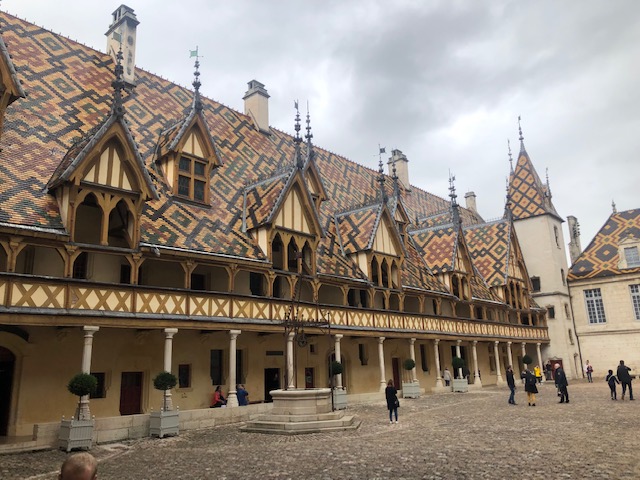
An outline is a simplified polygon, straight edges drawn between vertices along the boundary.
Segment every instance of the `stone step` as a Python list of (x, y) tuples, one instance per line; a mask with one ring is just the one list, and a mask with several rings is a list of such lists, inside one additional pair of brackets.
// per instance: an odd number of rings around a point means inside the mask
[(291, 423), (322, 421), (327, 421), (338, 420), (344, 416), (344, 411), (336, 411), (333, 412), (317, 414), (291, 415), (268, 414), (260, 416), (255, 420), (262, 421), (269, 421)]
[(328, 432), (354, 430), (360, 426), (360, 421), (355, 420), (353, 416), (349, 416), (337, 421), (319, 422), (297, 422), (299, 423), (285, 422), (252, 421), (241, 428), (241, 431), (248, 432), (292, 435), (296, 434)]

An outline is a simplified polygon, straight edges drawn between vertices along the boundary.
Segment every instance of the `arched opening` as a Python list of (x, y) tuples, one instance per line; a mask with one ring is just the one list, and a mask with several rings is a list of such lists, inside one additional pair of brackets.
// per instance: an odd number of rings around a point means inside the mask
[(76, 214), (74, 236), (74, 241), (79, 243), (96, 244), (100, 244), (102, 219), (103, 213), (95, 195), (90, 192), (84, 199), (80, 205), (76, 208)]
[(21, 250), (16, 260), (15, 269), (15, 273), (57, 277), (62, 278), (64, 275), (64, 261), (59, 252), (55, 248), (37, 246), (33, 245), (29, 245)]
[(371, 279), (374, 284), (379, 286), (380, 285), (379, 270), (379, 265), (377, 260), (375, 256), (374, 256), (371, 261)]
[(313, 289), (312, 284), (308, 281), (304, 280), (300, 280), (297, 288), (299, 289), (298, 295), (301, 302), (305, 302), (312, 303), (313, 301)]
[(5, 272), (7, 271), (8, 265), (8, 257), (6, 252), (4, 248), (0, 247), (0, 271)]
[(452, 275), (451, 282), (451, 284), (452, 294), (459, 298), (463, 298), (460, 295), (460, 290), (459, 279), (457, 275)]
[(273, 287), (273, 297), (282, 299), (291, 300), (291, 292), (290, 285), (288, 280), (288, 276), (278, 275), (274, 278)]
[(336, 286), (324, 284), (320, 286), (318, 294), (318, 303), (322, 304), (342, 306), (344, 301), (342, 289)]
[[(198, 265), (191, 274), (191, 289), (195, 290), (223, 292), (225, 293), (229, 291), (229, 274), (226, 268), (216, 266), (202, 265)], [(246, 287), (246, 278), (243, 278), (243, 281), (238, 282), (242, 287)], [(239, 292), (243, 294), (248, 292)], [(241, 274), (239, 271), (237, 275)]]
[(302, 251), (302, 272), (308, 275), (313, 275), (314, 271), (313, 270), (313, 252), (308, 242), (305, 242)]
[(386, 259), (383, 259), (381, 265), (381, 285), (386, 288), (390, 288), (389, 277), (389, 266)]
[(273, 268), (277, 270), (284, 270), (284, 246), (281, 237), (277, 233), (272, 242), (272, 258)]
[(394, 260), (392, 263), (391, 272), (392, 288), (400, 288), (400, 284), (401, 284), (399, 276), (399, 270), (397, 262)]
[(420, 302), (419, 297), (413, 296), (405, 296), (404, 307), (404, 311), (408, 313), (421, 313)]
[(347, 300), (349, 306), (360, 308), (369, 308), (369, 296), (367, 290), (361, 289), (353, 289), (353, 288), (348, 291)]
[(395, 294), (390, 294), (389, 299), (389, 309), (392, 310), (396, 311), (400, 311), (400, 302), (399, 295)]
[(386, 298), (383, 292), (377, 290), (374, 294), (373, 304), (373, 308), (378, 309), (387, 309), (388, 307), (387, 303)]
[(165, 261), (148, 259), (140, 266), (139, 275), (139, 285), (163, 287), (182, 288), (186, 288), (185, 283), (185, 277), (184, 270), (178, 262)]
[(287, 267), (288, 271), (293, 272), (298, 272), (298, 251), (299, 253), (298, 247), (294, 239), (292, 237), (288, 243), (287, 250)]
[(73, 265), (72, 274), (72, 278), (77, 279), (89, 279), (89, 256), (87, 252), (81, 252), (76, 258)]
[(132, 230), (134, 222), (131, 214), (124, 200), (120, 200), (112, 210), (109, 215), (108, 236), (108, 244), (111, 246), (126, 248), (133, 248), (133, 239)]
[(15, 355), (9, 350), (0, 346), (0, 436), (6, 436), (8, 433), (8, 426), (10, 415), (11, 400), (12, 392), (13, 380), (15, 365)]

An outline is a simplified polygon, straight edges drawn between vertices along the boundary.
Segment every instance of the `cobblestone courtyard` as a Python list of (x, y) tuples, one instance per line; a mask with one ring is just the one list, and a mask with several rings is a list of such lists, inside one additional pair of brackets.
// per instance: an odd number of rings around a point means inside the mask
[[(383, 402), (348, 407), (363, 421), (361, 427), (355, 432), (312, 434), (292, 437), (239, 432), (237, 425), (185, 432), (176, 438), (146, 439), (94, 447), (91, 452), (99, 459), (99, 479), (233, 479), (240, 478), (293, 479), (463, 479), (633, 479), (640, 478), (639, 401), (610, 401), (607, 384), (599, 378), (592, 384), (574, 382), (570, 387), (570, 405), (558, 404), (554, 386), (550, 384), (541, 386), (536, 407), (528, 407), (523, 389), (519, 386), (516, 398), (518, 406), (508, 406), (508, 388), (485, 388), (482, 392), (430, 395), (417, 399), (401, 399), (400, 422), (390, 426)], [(40, 452), (0, 456), (0, 479), (54, 479), (66, 453), (59, 451)]]

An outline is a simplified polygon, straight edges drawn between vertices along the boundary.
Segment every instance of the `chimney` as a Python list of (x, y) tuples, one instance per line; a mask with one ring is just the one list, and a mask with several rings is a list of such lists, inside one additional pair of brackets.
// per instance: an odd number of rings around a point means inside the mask
[(476, 196), (474, 192), (471, 191), (466, 193), (464, 199), (465, 197), (466, 208), (472, 211), (477, 214), (478, 214), (476, 202)]
[(139, 23), (133, 9), (123, 4), (113, 12), (113, 21), (105, 35), (107, 36), (107, 53), (110, 54), (114, 62), (116, 62), (116, 56), (120, 48), (122, 48), (123, 58), (124, 80), (128, 86), (135, 86), (135, 58), (136, 36), (136, 28)]
[(248, 81), (248, 89), (243, 98), (245, 114), (251, 116), (258, 131), (268, 134), (270, 133), (269, 124), (268, 100), (269, 96), (264, 85), (256, 80)]
[(388, 162), (388, 171), (390, 176), (394, 175), (393, 174), (393, 167), (395, 163), (396, 174), (398, 178), (405, 188), (407, 192), (411, 191), (411, 186), (409, 182), (408, 165), (408, 160), (406, 156), (398, 149), (392, 149), (392, 156)]
[(580, 227), (576, 217), (572, 216), (567, 216), (568, 223), (569, 235), (570, 239), (569, 246), (569, 252), (572, 265), (577, 260), (581, 253), (580, 232)]

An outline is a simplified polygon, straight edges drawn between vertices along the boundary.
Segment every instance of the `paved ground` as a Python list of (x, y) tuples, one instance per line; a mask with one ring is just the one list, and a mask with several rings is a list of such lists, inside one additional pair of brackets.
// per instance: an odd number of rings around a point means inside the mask
[[(639, 401), (611, 401), (606, 383), (600, 380), (592, 384), (574, 382), (569, 388), (571, 404), (558, 404), (554, 385), (542, 385), (535, 407), (528, 407), (523, 389), (518, 388), (515, 407), (507, 404), (508, 392), (506, 388), (489, 388), (477, 393), (428, 395), (418, 399), (401, 399), (400, 423), (389, 425), (384, 403), (349, 406), (349, 412), (357, 414), (362, 421), (361, 427), (355, 432), (314, 434), (291, 437), (238, 432), (238, 425), (186, 432), (174, 438), (138, 440), (126, 443), (97, 446), (91, 451), (99, 460), (99, 479), (258, 479), (600, 479), (640, 479)], [(59, 451), (41, 452), (0, 456), (0, 479), (53, 479), (66, 454)]]

